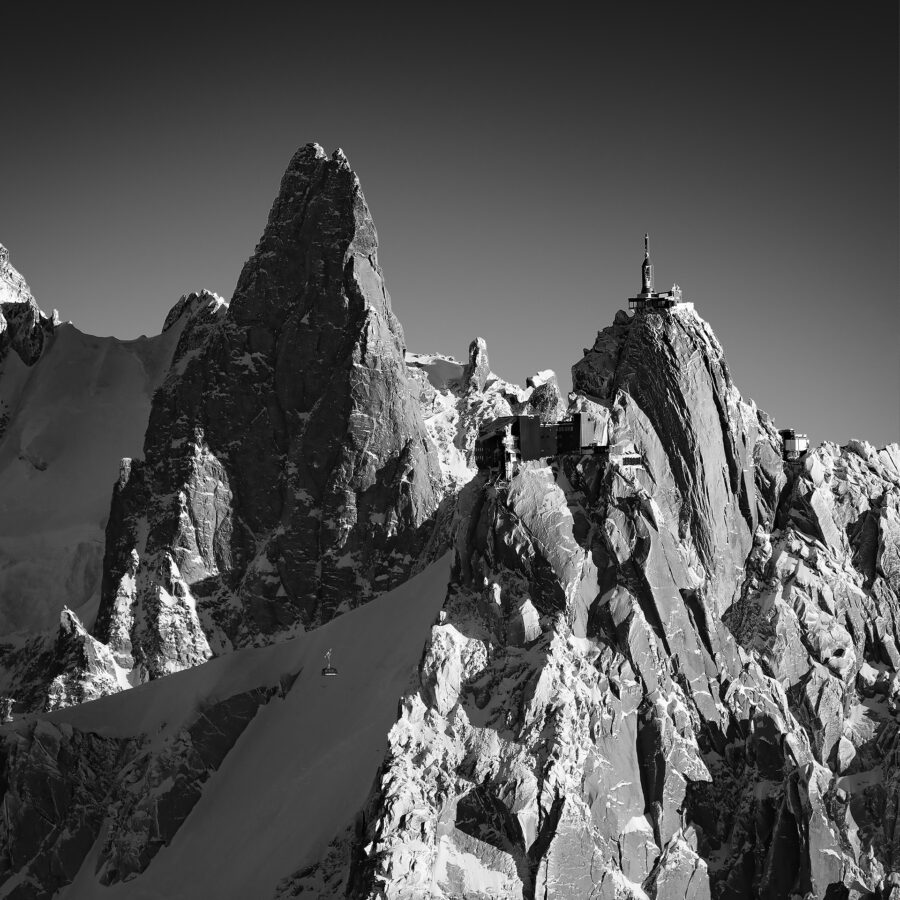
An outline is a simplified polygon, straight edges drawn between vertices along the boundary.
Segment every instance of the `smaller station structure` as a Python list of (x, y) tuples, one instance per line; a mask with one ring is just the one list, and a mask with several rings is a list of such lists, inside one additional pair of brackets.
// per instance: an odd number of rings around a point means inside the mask
[(792, 462), (796, 462), (808, 451), (809, 443), (807, 435), (797, 432), (791, 428), (778, 430), (783, 442), (783, 457), (785, 461)]
[(644, 239), (645, 256), (641, 267), (642, 283), (641, 292), (634, 297), (629, 298), (629, 309), (636, 313), (648, 310), (664, 310), (676, 307), (685, 307), (692, 308), (693, 304), (684, 300), (682, 290), (679, 285), (673, 283), (672, 290), (664, 292), (654, 292), (654, 280), (653, 265), (650, 259), (649, 248), (649, 234), (645, 234)]
[(641, 456), (634, 452), (614, 452), (610, 446), (608, 421), (584, 412), (573, 414), (571, 418), (554, 423), (542, 423), (537, 416), (519, 415), (496, 418), (480, 428), (474, 450), (475, 463), (480, 471), (496, 471), (508, 479), (512, 478), (520, 462), (572, 456), (596, 455), (603, 456), (625, 467), (640, 467), (643, 463)]

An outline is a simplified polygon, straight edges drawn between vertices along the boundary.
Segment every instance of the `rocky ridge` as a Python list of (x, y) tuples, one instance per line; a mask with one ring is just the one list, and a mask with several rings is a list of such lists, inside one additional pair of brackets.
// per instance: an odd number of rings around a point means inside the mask
[(285, 686), (265, 684), (210, 702), (180, 720), (158, 723), (154, 734), (107, 734), (41, 718), (6, 733), (0, 751), (6, 815), (0, 826), (4, 848), (0, 856), (0, 882), (4, 896), (20, 900), (50, 896), (73, 881), (95, 842), (100, 842), (97, 887), (128, 880), (144, 870), (161, 848), (170, 842), (202, 795), (203, 788), (262, 705), (283, 694)]
[(45, 316), (39, 308), (24, 278), (10, 262), (7, 249), (0, 244), (0, 362), (12, 348), (27, 365), (33, 365), (40, 356), (45, 341), (59, 322), (55, 309), (52, 317)]
[[(346, 160), (308, 146), (291, 163), (262, 241), (243, 273), (229, 311), (215, 310), (182, 333), (169, 375), (154, 403), (143, 460), (124, 461), (110, 519), (103, 612), (94, 638), (64, 612), (57, 657), (74, 660), (55, 676), (53, 694), (59, 706), (115, 690), (120, 675), (135, 682), (192, 666), (199, 675), (226, 661), (205, 659), (253, 643), (270, 643), (322, 625), (350, 634), (361, 604), (420, 570), (431, 574), (426, 602), (439, 609), (398, 712), (369, 798), (356, 816), (345, 815), (327, 848), (300, 850), (274, 892), (278, 898), (683, 898), (900, 898), (900, 801), (897, 744), (900, 709), (900, 445), (824, 444), (788, 465), (773, 421), (738, 393), (711, 327), (690, 308), (617, 315), (575, 365), (568, 411), (588, 411), (608, 421), (613, 453), (522, 465), (509, 482), (473, 472), (473, 438), (483, 420), (526, 411), (552, 421), (564, 409), (554, 378), (539, 372), (523, 391), (491, 374), (483, 341), (474, 341), (466, 364), (440, 355), (405, 354), (374, 257), (374, 229)], [(55, 714), (17, 723), (4, 733), (5, 824), (0, 878), (9, 897), (44, 896), (77, 879), (90, 886), (152, 879), (155, 851), (184, 837), (199, 798), (228, 797), (223, 770), (256, 711), (312, 682), (295, 663), (287, 678), (254, 677), (214, 690), (168, 724), (142, 719), (112, 735)], [(450, 580), (433, 581), (438, 558), (450, 546)], [(81, 863), (92, 849), (101, 863), (89, 881)], [(143, 698), (167, 689), (168, 679), (141, 687)], [(617, 462), (619, 451), (642, 458), (638, 468)], [(203, 884), (204, 873), (190, 868), (183, 885)], [(257, 741), (266, 739), (267, 718), (253, 727)], [(375, 668), (354, 676), (371, 686)], [(340, 744), (357, 739), (353, 720)]]
[(124, 463), (108, 526), (103, 591), (95, 632), (137, 682), (192, 666), (233, 648), (269, 642), (314, 627), (405, 580), (428, 539), (442, 494), (440, 467), (417, 406), (408, 393), (402, 331), (393, 313), (378, 264), (376, 233), (357, 178), (339, 150), (329, 158), (318, 145), (307, 145), (292, 158), (256, 252), (244, 267), (227, 312), (184, 333), (169, 375), (154, 399), (142, 459)]
[[(32, 297), (2, 305), (6, 312), (0, 343), (0, 404), (5, 411), (0, 438), (0, 505), (4, 509), (0, 533), (0, 691), (15, 698), (19, 712), (65, 702), (65, 694), (54, 688), (54, 699), (47, 700), (51, 682), (62, 672), (68, 685), (81, 678), (86, 692), (72, 691), (71, 703), (129, 685), (114, 666), (100, 672), (96, 658), (80, 675), (71, 650), (76, 633), (84, 651), (92, 655), (101, 643), (88, 638), (99, 603), (104, 533), (110, 506), (110, 486), (123, 454), (138, 452), (147, 425), (152, 395), (163, 380), (183, 332), (193, 320), (222, 307), (224, 300), (204, 291), (182, 297), (171, 310), (160, 335), (128, 341), (86, 334), (73, 326), (44, 316)], [(113, 660), (106, 652), (98, 659)]]
[(437, 450), (446, 494), (453, 496), (475, 476), (474, 447), (480, 426), (500, 417), (523, 414), (550, 417), (558, 412), (556, 422), (564, 408), (555, 374), (549, 369), (527, 379), (525, 388), (506, 381), (491, 371), (486, 341), (479, 337), (471, 342), (467, 363), (462, 363), (452, 357), (436, 354), (406, 353), (406, 363), (410, 378), (410, 391), (422, 411), (428, 434)]
[[(509, 384), (491, 373), (484, 340), (474, 340), (466, 365), (448, 357), (408, 354), (377, 265), (375, 231), (355, 175), (339, 151), (330, 158), (311, 144), (293, 158), (255, 255), (246, 265), (231, 304), (205, 292), (184, 296), (167, 315), (161, 338), (167, 352), (155, 363), (143, 458), (133, 453), (121, 460), (108, 520), (101, 607), (67, 595), (52, 613), (62, 625), (8, 636), (2, 655), (2, 688), (17, 699), (17, 710), (48, 709), (92, 699), (195, 664), (240, 646), (283, 640), (379, 594), (439, 557), (447, 545), (456, 491), (473, 476), (472, 449), (479, 425), (488, 418), (531, 410), (529, 397), (559, 398), (553, 373), (543, 373), (538, 391)], [(60, 367), (55, 358), (71, 359), (73, 351), (60, 349), (39, 367), (35, 379)], [(87, 565), (83, 539), (76, 554), (92, 584), (101, 563)], [(102, 383), (126, 380), (101, 369)], [(67, 510), (78, 506), (77, 499), (60, 497)], [(98, 388), (91, 381), (78, 389), (92, 395)], [(21, 418), (26, 426), (30, 407), (22, 402)], [(60, 400), (79, 408), (80, 396)], [(69, 439), (67, 456), (78, 456)]]
[(329, 857), (288, 884), (286, 896), (308, 884), (321, 885), (320, 896), (385, 897), (601, 897), (616, 898), (893, 896), (897, 867), (896, 664), (898, 448), (823, 445), (795, 469), (782, 465), (779, 437), (768, 417), (739, 397), (711, 329), (694, 312), (679, 311), (628, 318), (623, 312), (573, 369), (574, 407), (608, 411), (615, 442), (637, 448), (645, 463), (640, 470), (600, 464), (595, 457), (567, 461), (559, 472), (532, 463), (506, 484), (475, 480), (463, 491), (458, 510), (453, 572), (445, 604), (424, 653), (417, 686), (405, 697), (374, 792), (352, 835), (337, 840)]

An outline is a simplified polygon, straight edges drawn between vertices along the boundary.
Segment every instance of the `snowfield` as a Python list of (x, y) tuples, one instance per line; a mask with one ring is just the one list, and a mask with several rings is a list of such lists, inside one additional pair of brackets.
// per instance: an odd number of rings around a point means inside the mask
[(98, 602), (106, 522), (121, 457), (141, 456), (152, 396), (166, 374), (187, 316), (159, 336), (128, 341), (85, 334), (70, 324), (58, 325), (41, 358), (30, 368), (12, 351), (0, 365), (0, 416), (8, 417), (0, 431), (0, 633), (56, 627), (64, 604), (75, 611), (90, 629)]
[[(444, 601), (452, 557), (450, 552), (419, 575), (393, 591), (298, 638), (272, 647), (234, 652), (197, 667), (113, 696), (51, 714), (49, 720), (108, 735), (150, 734), (158, 742), (175, 733), (204, 705), (262, 685), (276, 685), (284, 677), (300, 673), (283, 699), (275, 697), (260, 709), (204, 788), (203, 794), (168, 847), (161, 849), (144, 873), (131, 881), (105, 887), (96, 882), (95, 871), (104, 836), (103, 829), (74, 882), (56, 895), (67, 900), (126, 898), (130, 900), (172, 900), (272, 898), (279, 880), (321, 857), (330, 841), (351, 824), (366, 800), (387, 745), (387, 734), (396, 719), (398, 701), (411, 682), (433, 623)], [(324, 652), (331, 647), (338, 677), (321, 676)]]

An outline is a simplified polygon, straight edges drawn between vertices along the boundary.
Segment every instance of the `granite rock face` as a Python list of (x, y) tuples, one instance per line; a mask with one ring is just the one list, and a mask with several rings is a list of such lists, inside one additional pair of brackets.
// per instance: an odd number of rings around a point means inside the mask
[[(739, 397), (713, 332), (690, 310), (619, 317), (575, 367), (573, 407), (610, 419), (611, 457), (568, 458), (557, 469), (526, 463), (509, 483), (474, 479), (461, 493), (456, 511), (454, 572), (444, 606), (424, 653), (417, 685), (404, 697), (380, 775), (352, 840), (336, 841), (314, 877), (323, 897), (443, 897), (764, 898), (888, 896), (898, 867), (896, 718), (898, 693), (896, 557), (899, 447), (822, 446), (799, 467), (782, 464), (779, 437), (767, 417)], [(618, 463), (617, 449), (642, 456), (640, 469)]]
[(4, 248), (0, 247), (0, 511), (0, 693), (14, 698), (16, 713), (89, 700), (126, 685), (107, 647), (89, 635), (99, 601), (104, 531), (109, 504), (109, 488), (122, 454), (139, 448), (146, 428), (151, 396), (168, 368), (178, 338), (198, 308), (223, 302), (207, 293), (182, 298), (169, 315), (162, 335), (128, 341), (89, 335), (42, 313), (23, 278), (13, 267)]
[[(199, 306), (223, 302), (207, 293), (182, 298), (169, 315), (162, 334), (129, 340), (91, 335), (42, 313), (24, 282), (8, 262), (0, 267), (0, 511), (0, 636), (13, 643), (21, 643), (23, 633), (54, 635), (63, 608), (73, 609), (91, 628), (98, 605), (110, 490), (122, 457), (140, 453), (153, 395), (168, 369), (180, 334)], [(8, 670), (12, 662), (4, 656), (0, 665)]]
[(175, 728), (158, 725), (156, 734), (109, 735), (42, 718), (4, 730), (0, 744), (0, 776), (5, 814), (0, 821), (0, 888), (7, 897), (26, 900), (48, 897), (73, 881), (91, 849), (97, 843), (97, 880), (106, 885), (127, 881), (144, 871), (158, 851), (169, 844), (200, 798), (206, 781), (214, 774), (258, 710), (278, 692), (276, 688), (263, 686), (209, 704)]
[(108, 527), (102, 598), (95, 634), (112, 649), (118, 663), (141, 681), (191, 666), (232, 648), (277, 640), (327, 621), (406, 579), (427, 539), (442, 493), (440, 466), (417, 405), (408, 392), (402, 330), (393, 313), (377, 260), (375, 230), (357, 179), (340, 150), (329, 159), (317, 145), (307, 145), (292, 158), (256, 252), (244, 267), (229, 308), (196, 320), (182, 335), (170, 373), (154, 399), (142, 460), (124, 461)]
[(166, 740), (162, 745), (141, 747), (132, 754), (118, 776), (115, 787), (118, 801), (102, 847), (98, 872), (99, 883), (107, 885), (130, 880), (145, 870), (160, 849), (170, 843), (202, 795), (204, 784), (219, 768), (236, 741), (259, 710), (275, 694), (275, 690), (260, 687), (230, 697), (202, 711), (188, 726)]
[(555, 374), (552, 370), (544, 370), (526, 379), (526, 385), (531, 391), (528, 401), (528, 414), (538, 416), (543, 423), (555, 423), (562, 419), (566, 411), (566, 404), (562, 397)]
[(5, 814), (0, 824), (4, 848), (0, 857), (0, 883), (6, 887), (5, 895), (16, 900), (28, 900), (52, 896), (56, 890), (72, 881), (96, 838), (106, 812), (104, 801), (114, 784), (119, 764), (134, 749), (131, 743), (80, 732), (66, 725), (58, 727), (49, 722), (39, 720), (20, 732), (5, 734), (0, 752)]
[(517, 414), (531, 414), (530, 403), (535, 391), (530, 387), (524, 389), (503, 379), (491, 371), (486, 342), (480, 336), (470, 343), (468, 363), (462, 363), (452, 357), (439, 354), (406, 353), (406, 360), (409, 377), (409, 391), (422, 413), (428, 434), (437, 450), (445, 495), (451, 502), (459, 490), (475, 476), (474, 447), (480, 427), (496, 418)]
[(0, 244), (0, 363), (12, 348), (27, 366), (31, 366), (39, 359), (45, 343), (58, 323), (55, 314), (52, 318), (45, 316), (38, 306), (24, 278), (11, 263), (6, 249)]
[(0, 321), (0, 360), (10, 352), (14, 351), (26, 365), (33, 365), (40, 357), (42, 351), (54, 328), (54, 321), (44, 315), (33, 298), (29, 294), (28, 298), (20, 302), (10, 302), (0, 303), (1, 316)]
[(691, 549), (712, 580), (709, 593), (720, 614), (736, 592), (757, 525), (771, 526), (781, 489), (785, 482), (780, 455), (780, 440), (769, 418), (741, 398), (732, 381), (722, 349), (707, 323), (692, 311), (676, 309), (670, 313), (642, 315), (631, 318), (620, 312), (614, 325), (599, 334), (596, 343), (572, 369), (573, 389), (602, 404), (613, 405), (619, 392), (629, 397), (620, 404), (629, 431), (647, 446), (651, 470), (667, 480), (663, 511), (678, 540)]
[(54, 676), (47, 690), (46, 711), (97, 699), (130, 686), (125, 673), (117, 665), (109, 648), (89, 634), (74, 612), (64, 609), (61, 615), (60, 626), (52, 655), (52, 663), (47, 674)]
[[(184, 331), (223, 308), (223, 300), (207, 292), (183, 296), (168, 315), (161, 334), (128, 341), (85, 334), (69, 323), (53, 324), (30, 301), (8, 304), (22, 311), (7, 320), (8, 352), (0, 354), (0, 408), (5, 409), (0, 432), (0, 594), (0, 693), (15, 698), (18, 712), (79, 702), (128, 685), (108, 649), (88, 633), (93, 627), (100, 595), (104, 532), (110, 508), (110, 485), (120, 467), (121, 455), (141, 449), (153, 393), (162, 382)], [(35, 346), (34, 334), (43, 336), (39, 356), (20, 356), (22, 345)]]

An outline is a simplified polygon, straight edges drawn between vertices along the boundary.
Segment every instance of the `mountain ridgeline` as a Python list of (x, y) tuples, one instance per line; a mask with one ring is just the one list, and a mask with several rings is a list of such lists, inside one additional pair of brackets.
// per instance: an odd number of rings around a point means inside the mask
[(418, 409), (407, 391), (402, 330), (393, 313), (377, 261), (375, 230), (357, 180), (340, 151), (328, 159), (319, 147), (305, 147), (291, 161), (257, 251), (244, 267), (227, 312), (183, 335), (171, 373), (153, 400), (142, 461), (130, 464), (117, 487), (110, 519), (97, 636), (112, 648), (120, 665), (147, 679), (201, 663), (214, 653), (304, 631), (405, 580), (428, 534), (426, 526), (440, 502), (440, 468)]
[[(0, 729), (5, 818), (0, 826), (0, 894), (10, 897), (102, 897), (130, 883), (147, 896), (310, 897), (358, 900), (592, 898), (605, 900), (900, 899), (900, 447), (825, 443), (790, 463), (772, 419), (740, 396), (712, 328), (679, 295), (615, 317), (572, 367), (573, 391), (565, 401), (551, 372), (540, 372), (522, 389), (491, 372), (484, 340), (473, 340), (467, 361), (408, 353), (377, 263), (375, 226), (344, 154), (308, 144), (292, 158), (259, 245), (243, 269), (230, 304), (204, 293), (183, 297), (166, 322), (179, 323), (149, 405), (142, 454), (123, 460), (112, 493), (95, 624), (63, 608), (59, 627), (10, 645), (1, 658), (7, 686), (32, 711)], [(501, 416), (531, 415), (549, 423), (576, 412), (603, 423), (610, 451), (518, 462), (509, 473), (475, 469), (474, 447), (479, 427)], [(60, 336), (32, 301), (2, 313), (0, 351), (39, 375)], [(324, 648), (333, 649), (337, 678), (320, 675)], [(14, 415), (28, 420), (27, 397)]]

